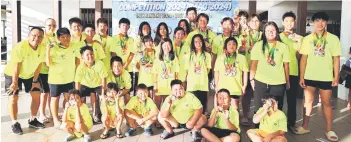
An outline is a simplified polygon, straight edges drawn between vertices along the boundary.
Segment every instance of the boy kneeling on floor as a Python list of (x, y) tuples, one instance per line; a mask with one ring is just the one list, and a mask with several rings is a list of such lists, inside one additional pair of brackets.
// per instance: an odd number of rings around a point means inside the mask
[(152, 135), (152, 131), (151, 126), (153, 124), (157, 121), (157, 115), (159, 111), (156, 105), (152, 99), (148, 97), (148, 89), (146, 85), (144, 84), (139, 84), (137, 87), (136, 94), (137, 96), (132, 97), (127, 104), (125, 108), (126, 118), (127, 121), (130, 127), (127, 133), (125, 133), (125, 136), (133, 136), (134, 132), (136, 131), (137, 125), (138, 125), (144, 128), (144, 135), (146, 136), (150, 136)]
[(282, 111), (278, 109), (278, 102), (274, 99), (270, 97), (268, 97), (268, 98), (264, 100), (264, 104), (256, 113), (253, 117), (253, 122), (256, 124), (260, 124), (258, 129), (251, 129), (247, 131), (247, 134), (250, 139), (254, 142), (287, 142), (287, 140), (284, 135), (287, 130), (287, 120), (285, 115)]
[(230, 106), (231, 102), (230, 92), (226, 89), (220, 89), (216, 95), (215, 94), (214, 103), (214, 109), (213, 109), (209, 120), (208, 121), (208, 127), (202, 128), (201, 131), (202, 136), (207, 140), (213, 142), (222, 142), (226, 141), (235, 142), (239, 142), (240, 140), (239, 115), (238, 111), (234, 108)]
[(193, 94), (185, 91), (182, 85), (182, 81), (178, 80), (172, 80), (171, 83), (171, 88), (172, 94), (167, 97), (162, 105), (161, 110), (158, 116), (158, 120), (165, 129), (161, 135), (161, 138), (166, 139), (170, 137), (174, 136), (173, 128), (178, 128), (178, 126), (184, 127), (191, 130), (191, 136), (193, 140), (197, 140), (201, 139), (199, 131), (206, 123), (207, 121), (206, 117), (202, 113), (203, 108), (198, 98)]
[(124, 111), (123, 109), (124, 105), (124, 101), (121, 97), (121, 91), (118, 90), (117, 84), (113, 83), (108, 83), (107, 86), (107, 92), (105, 97), (103, 94), (101, 101), (101, 106), (100, 106), (102, 113), (102, 120), (104, 127), (105, 127), (103, 132), (100, 136), (101, 139), (105, 139), (109, 137), (110, 133), (109, 132), (110, 128), (116, 128), (115, 133), (117, 138), (122, 138), (123, 136), (121, 132), (121, 125), (123, 121), (124, 117)]
[(91, 142), (91, 136), (90, 136), (88, 131), (92, 128), (93, 124), (92, 118), (89, 112), (89, 109), (87, 105), (81, 102), (81, 94), (79, 90), (70, 90), (69, 93), (69, 102), (66, 103), (62, 119), (62, 123), (61, 128), (65, 131), (69, 133), (69, 134), (64, 140), (65, 142), (70, 141), (78, 137), (78, 138), (83, 136), (84, 134), (84, 142)]

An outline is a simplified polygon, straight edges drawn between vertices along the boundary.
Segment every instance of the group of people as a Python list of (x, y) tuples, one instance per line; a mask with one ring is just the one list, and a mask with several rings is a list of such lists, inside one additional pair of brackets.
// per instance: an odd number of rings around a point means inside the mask
[[(240, 141), (240, 126), (250, 126), (249, 112), (251, 99), (254, 99), (255, 113), (251, 121), (258, 126), (246, 132), (249, 138), (255, 142), (286, 142), (284, 134), (288, 129), (296, 134), (305, 134), (310, 132), (308, 125), (316, 88), (319, 88), (326, 121), (325, 136), (332, 141), (337, 141), (338, 137), (332, 129), (331, 89), (338, 84), (340, 47), (339, 38), (325, 30), (329, 17), (324, 11), (313, 14), (314, 32), (304, 37), (293, 32), (297, 16), (292, 12), (286, 12), (281, 19), (285, 30), (280, 33), (276, 22), (267, 22), (260, 31), (261, 19), (257, 14), (250, 15), (244, 11), (237, 12), (233, 17), (224, 17), (221, 22), (223, 33), (217, 35), (208, 28), (209, 16), (203, 12), (198, 14), (196, 8), (190, 7), (186, 12), (186, 19), (180, 20), (171, 39), (167, 24), (163, 22), (159, 23), (153, 39), (151, 35), (151, 28), (148, 22), (141, 22), (136, 39), (127, 35), (131, 22), (126, 18), (120, 19), (118, 25), (120, 34), (112, 36), (107, 35), (108, 21), (104, 18), (98, 19), (96, 25), (89, 24), (83, 25), (79, 18), (70, 18), (69, 23), (70, 27), (56, 29), (56, 21), (50, 18), (45, 21), (45, 30), (34, 26), (30, 31), (28, 38), (16, 44), (11, 52), (11, 59), (5, 68), (5, 87), (9, 96), (9, 110), (12, 121), (12, 131), (17, 134), (23, 134), (21, 126), (17, 121), (19, 87), (24, 83), (24, 90), (32, 96), (30, 119), (28, 121), (29, 127), (44, 128), (49, 119), (45, 111), (48, 104), (55, 127), (70, 133), (64, 140), (68, 141), (83, 136), (85, 141), (92, 141), (89, 132), (94, 123), (103, 123), (104, 129), (99, 138), (104, 139), (109, 138), (111, 129), (115, 128), (116, 137), (133, 136), (139, 126), (143, 128), (145, 136), (151, 136), (153, 132), (151, 126), (165, 129), (161, 135), (164, 140), (175, 135), (173, 128), (185, 128), (191, 130), (191, 136), (195, 141), (204, 138), (209, 141)], [(296, 95), (299, 84), (304, 89), (303, 126), (296, 126)], [(282, 110), (285, 91), (287, 95), (287, 118)], [(63, 95), (63, 115), (59, 117), (59, 99)], [(208, 102), (210, 88), (215, 90), (214, 102)], [(129, 130), (123, 134), (120, 128), (125, 119)], [(93, 114), (86, 105), (89, 96)], [(242, 105), (242, 116), (239, 121), (239, 104)], [(211, 112), (207, 106), (210, 103), (215, 104)], [(39, 118), (36, 117), (39, 109)]]

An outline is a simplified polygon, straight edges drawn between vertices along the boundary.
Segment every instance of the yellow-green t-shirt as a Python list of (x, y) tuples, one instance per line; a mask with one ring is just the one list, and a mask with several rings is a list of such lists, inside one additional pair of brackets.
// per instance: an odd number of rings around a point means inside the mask
[(191, 42), (194, 35), (199, 34), (201, 34), (205, 40), (206, 38), (208, 42), (208, 43), (212, 45), (213, 41), (216, 36), (216, 34), (212, 31), (208, 29), (206, 32), (201, 32), (199, 31), (201, 30), (197, 29), (195, 30), (191, 32), (190, 32), (185, 41), (185, 44), (190, 47), (191, 46)]
[(110, 48), (112, 41), (111, 42), (112, 38), (109, 36), (105, 37), (105, 38), (101, 36), (98, 34), (97, 34), (92, 38), (95, 40), (99, 42), (100, 42), (102, 48), (105, 54), (104, 53), (105, 57), (106, 58), (102, 58), (102, 60), (107, 71), (111, 69), (110, 67), (111, 53)]
[(87, 45), (92, 47), (93, 48), (94, 58), (96, 60), (103, 60), (106, 56), (102, 47), (101, 43), (99, 42), (94, 42), (91, 44), (87, 43), (86, 45), (86, 43), (79, 45), (80, 47), (76, 53), (76, 57), (80, 59), (81, 59), (81, 63), (83, 62), (82, 58), (80, 57), (82, 57), (80, 51), (81, 48)]
[[(45, 47), (52, 42), (56, 42), (56, 44), (59, 43), (59, 42), (55, 34), (56, 33), (53, 33), (49, 34), (45, 34), (44, 38), (41, 44), (43, 44), (44, 48)], [(48, 67), (44, 62), (41, 67), (41, 69), (40, 73), (43, 74), (48, 74), (49, 69), (48, 68)]]
[(218, 55), (216, 56), (221, 56), (219, 55), (223, 54), (224, 50), (224, 46), (225, 40), (229, 37), (225, 37), (224, 35), (219, 35), (215, 37), (212, 43), (212, 53)]
[(179, 72), (179, 63), (177, 58), (175, 57), (174, 56), (174, 60), (165, 59), (162, 61), (157, 58), (154, 63), (152, 70), (153, 75), (157, 74), (157, 85), (158, 92), (156, 92), (156, 95), (167, 95), (171, 94), (171, 89), (170, 84), (172, 80), (176, 79), (175, 76), (175, 74)]
[(86, 35), (83, 33), (81, 33), (81, 37), (79, 38), (74, 38), (73, 34), (71, 37), (71, 43), (75, 44), (79, 44), (84, 43), (85, 38), (86, 40)]
[(290, 55), (289, 70), (290, 75), (294, 76), (298, 76), (298, 60), (296, 56), (296, 54), (298, 50), (298, 43), (288, 38), (284, 33), (280, 33), (280, 37), (283, 43), (284, 43), (288, 46)]
[[(132, 37), (123, 37), (126, 38), (122, 40), (122, 37), (120, 35), (116, 35), (112, 37), (111, 50), (111, 52), (115, 52), (117, 56), (121, 57), (124, 65), (126, 63), (130, 54), (134, 54), (135, 52), (134, 41)], [(130, 72), (134, 71), (132, 70), (133, 64), (132, 66), (132, 61), (131, 61), (126, 70), (129, 72)]]
[(9, 76), (13, 76), (15, 69), (14, 71), (15, 64), (20, 63), (22, 64), (21, 67), (19, 74), (19, 78), (24, 79), (28, 79), (33, 77), (35, 72), (39, 65), (45, 62), (45, 57), (46, 47), (41, 44), (40, 43), (35, 51), (34, 49), (30, 47), (29, 42), (28, 40), (23, 40), (15, 45), (11, 52), (11, 58), (9, 63), (5, 66), (4, 73)]
[(337, 36), (334, 35), (328, 32), (327, 31), (326, 43), (324, 51), (325, 51), (325, 56), (316, 56), (314, 53), (313, 34), (311, 34), (307, 36), (303, 39), (302, 44), (300, 51), (301, 55), (307, 55), (307, 62), (306, 67), (305, 74), (304, 78), (309, 80), (322, 81), (332, 81), (333, 79), (333, 57), (336, 56), (340, 56), (341, 54), (341, 49), (340, 42)]
[[(188, 92), (183, 92), (185, 93), (184, 97), (183, 97), (179, 99), (178, 98), (173, 101), (172, 100), (172, 104), (170, 107), (170, 112), (173, 117), (181, 124), (186, 124), (189, 119), (193, 116), (195, 111), (203, 107), (202, 106), (202, 105), (198, 98), (193, 94)], [(161, 111), (169, 107), (169, 104), (167, 102), (171, 99), (171, 95), (169, 96), (167, 96), (161, 108)]]
[[(238, 129), (236, 130), (239, 134), (240, 133), (239, 118), (239, 114), (237, 110), (231, 107), (229, 107), (229, 121)], [(229, 128), (227, 124), (226, 125), (225, 114), (222, 112), (217, 112), (215, 123), (215, 128), (223, 129), (227, 129), (228, 130)], [(214, 112), (214, 110), (212, 110), (211, 113), (211, 118)]]
[[(116, 101), (109, 102), (103, 101), (100, 106), (101, 111), (103, 115), (107, 115), (106, 114), (109, 116), (111, 120), (115, 120), (117, 111), (116, 106)], [(124, 99), (120, 98), (119, 101), (118, 105), (119, 107), (123, 112), (124, 108)]]
[[(93, 124), (92, 118), (90, 114), (88, 106), (86, 104), (82, 104), (80, 107), (80, 113), (83, 120), (83, 122), (87, 127), (88, 131), (89, 130), (92, 128)], [(76, 108), (75, 108), (71, 106), (70, 106), (67, 111), (67, 120), (74, 122), (76, 122)], [(74, 134), (78, 137), (80, 137), (84, 134), (81, 132), (76, 132)]]
[[(236, 39), (238, 43), (237, 48), (238, 51), (240, 47), (243, 46), (243, 42), (247, 41), (246, 42), (246, 45), (245, 56), (248, 63), (249, 69), (251, 65), (251, 52), (249, 50), (250, 46), (253, 45), (254, 45), (261, 40), (262, 34), (262, 32), (257, 32), (257, 35), (248, 35), (245, 39), (244, 36), (242, 34), (237, 38)], [(252, 52), (252, 49), (251, 50)]]
[[(256, 73), (254, 78), (259, 81), (270, 85), (275, 85), (284, 84), (286, 83), (285, 76), (284, 63), (289, 62), (290, 62), (290, 56), (288, 47), (283, 43), (282, 43), (278, 41), (277, 40), (274, 52), (274, 59), (275, 65), (273, 66), (267, 63), (268, 57), (268, 49), (265, 50), (265, 54), (263, 54), (263, 52), (262, 48), (265, 48), (261, 45), (263, 45), (263, 41), (258, 41), (254, 46), (251, 52), (251, 60), (258, 60)], [(273, 44), (269, 43), (272, 48), (273, 48)]]
[(119, 89), (130, 89), (132, 85), (131, 84), (131, 78), (129, 73), (125, 70), (123, 70), (121, 75), (119, 76), (117, 76), (113, 75), (112, 71), (109, 71), (109, 73), (107, 81), (109, 83), (116, 83), (118, 85)]
[[(259, 129), (265, 131), (263, 132), (272, 133), (280, 130), (286, 132), (287, 132), (287, 120), (285, 115), (283, 111), (277, 110), (277, 111), (273, 113), (269, 116), (267, 112), (261, 120), (260, 119), (260, 124)], [(263, 112), (263, 108), (261, 107), (256, 113), (254, 116), (254, 117), (260, 113)]]
[(211, 69), (211, 56), (209, 53), (205, 52), (204, 53), (200, 53), (196, 55), (194, 54), (196, 53), (190, 53), (190, 55), (188, 59), (183, 62), (185, 62), (185, 66), (184, 67), (188, 74), (187, 77), (187, 91), (208, 91), (208, 69)]
[(154, 64), (155, 56), (155, 50), (153, 49), (149, 51), (143, 50), (140, 55), (140, 53), (136, 54), (135, 53), (134, 59), (136, 63), (137, 61), (140, 65), (139, 75), (138, 84), (140, 84), (142, 83), (149, 87), (152, 86), (153, 86), (154, 80), (154, 76), (152, 72), (152, 66), (147, 66), (142, 64), (146, 64), (148, 63), (153, 65)]
[(138, 97), (137, 96), (133, 96), (129, 101), (126, 106), (125, 109), (132, 111), (134, 111), (138, 114), (144, 117), (146, 117), (151, 111), (155, 109), (157, 110), (157, 106), (156, 105), (152, 99), (148, 97), (147, 98), (144, 103), (142, 103), (140, 102)]
[(132, 68), (134, 72), (139, 72), (139, 70), (136, 65), (137, 65), (138, 61), (138, 57), (135, 57), (139, 54), (140, 56), (143, 52), (145, 48), (141, 37), (138, 35), (134, 40), (134, 42), (133, 42), (135, 50), (134, 55), (135, 55), (132, 61), (131, 60), (131, 64), (135, 65)]
[(243, 79), (243, 72), (247, 72), (249, 71), (247, 62), (245, 56), (240, 54), (236, 53), (236, 56), (228, 58), (227, 58), (225, 54), (223, 54), (217, 58), (215, 65), (214, 71), (219, 73), (218, 82), (218, 83), (219, 88), (224, 88), (230, 91), (230, 95), (241, 95), (243, 90), (242, 91)]
[(102, 85), (102, 80), (107, 77), (107, 73), (104, 67), (104, 65), (102, 61), (98, 60), (97, 59), (91, 68), (87, 67), (84, 63), (80, 64), (77, 68), (75, 76), (75, 82), (78, 83), (79, 83), (90, 88), (94, 88), (98, 87)]
[(75, 46), (76, 44), (71, 43), (69, 47), (68, 48), (64, 48), (64, 47), (59, 45), (55, 46), (50, 50), (50, 54), (51, 62), (52, 62), (49, 67), (48, 79), (48, 83), (51, 84), (65, 84), (73, 82), (74, 80), (76, 68), (76, 64), (75, 62), (77, 49), (81, 47), (77, 46)]
[[(189, 59), (190, 51), (190, 47), (187, 45), (183, 44), (181, 45), (183, 46), (179, 47), (174, 44), (173, 45), (174, 51), (178, 59), (178, 61), (186, 61), (184, 60)], [(182, 81), (185, 81), (186, 77), (186, 72), (185, 68), (186, 62), (179, 62), (179, 68), (178, 79)]]

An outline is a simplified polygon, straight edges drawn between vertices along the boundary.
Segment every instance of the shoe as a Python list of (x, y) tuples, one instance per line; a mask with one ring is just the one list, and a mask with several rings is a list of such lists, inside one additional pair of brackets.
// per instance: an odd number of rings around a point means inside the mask
[(23, 131), (20, 124), (17, 122), (11, 126), (12, 128), (13, 133), (20, 135), (24, 134), (23, 133)]
[(92, 140), (91, 136), (89, 135), (84, 135), (84, 142), (91, 142)]
[(39, 129), (45, 128), (45, 125), (37, 120), (35, 117), (34, 120), (30, 121), (30, 118), (28, 121), (29, 127)]
[(64, 142), (68, 142), (74, 140), (72, 139), (78, 138), (74, 135), (68, 134), (70, 135), (68, 135), (64, 138)]
[(131, 128), (129, 128), (128, 132), (125, 133), (125, 136), (128, 137), (133, 136), (133, 135), (135, 131), (135, 129)]
[(149, 127), (148, 127), (144, 129), (144, 135), (147, 136), (152, 136), (153, 132), (151, 128)]

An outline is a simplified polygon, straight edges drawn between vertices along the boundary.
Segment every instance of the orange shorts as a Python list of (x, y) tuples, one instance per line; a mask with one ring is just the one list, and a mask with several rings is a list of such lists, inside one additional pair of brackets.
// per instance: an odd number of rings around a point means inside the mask
[[(263, 138), (269, 135), (269, 133), (259, 129), (251, 129), (247, 131), (250, 133), (252, 133), (257, 135)], [(272, 139), (285, 139), (287, 142), (287, 138), (286, 140), (285, 136), (277, 136)]]

